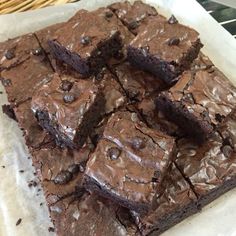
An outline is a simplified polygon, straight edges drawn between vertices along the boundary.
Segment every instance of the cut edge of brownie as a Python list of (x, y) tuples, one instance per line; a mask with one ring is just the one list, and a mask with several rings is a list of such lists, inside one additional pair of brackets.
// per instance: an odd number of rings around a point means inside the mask
[(143, 231), (146, 232), (141, 235), (157, 236), (161, 234), (167, 230), (175, 225), (176, 225), (186, 218), (199, 212), (199, 210), (197, 206), (196, 205), (196, 201), (195, 203), (194, 201), (190, 203), (183, 208), (179, 208), (174, 214), (167, 214), (162, 217), (154, 227), (149, 228), (145, 228), (143, 224), (136, 218), (136, 224), (139, 224), (140, 226), (140, 231), (143, 232)]
[(182, 57), (181, 61), (177, 64), (173, 62), (168, 62), (151, 54), (149, 54), (149, 52), (148, 48), (142, 47), (144, 48), (138, 48), (132, 47), (130, 44), (127, 48), (127, 58), (131, 65), (135, 67), (139, 68), (147, 72), (149, 72), (156, 76), (157, 76), (162, 79), (163, 79), (163, 81), (169, 85), (173, 85), (179, 79), (177, 78), (184, 70), (188, 69), (194, 59), (196, 59), (203, 45), (202, 44), (199, 39), (197, 39), (188, 50), (186, 54)]
[(167, 119), (175, 123), (183, 130), (184, 130), (187, 135), (199, 143), (203, 143), (209, 136), (212, 132), (213, 130), (213, 126), (206, 120), (200, 120), (195, 117), (192, 113), (190, 113), (186, 107), (178, 101), (174, 102), (172, 101), (168, 98), (168, 94), (164, 92), (157, 97), (155, 102), (157, 107), (157, 109), (161, 110), (163, 112)]
[(110, 185), (107, 182), (105, 186), (101, 187), (99, 183), (93, 178), (85, 174), (83, 180), (83, 184), (88, 191), (94, 192), (100, 195), (105, 198), (107, 198), (113, 201), (118, 203), (120, 205), (129, 209), (134, 210), (140, 213), (141, 214), (147, 214), (148, 210), (149, 210), (150, 206), (141, 203), (137, 203), (134, 201), (130, 201), (130, 204), (126, 201), (121, 198), (118, 197), (116, 193), (115, 195), (112, 191), (112, 188), (106, 187)]
[(116, 31), (111, 37), (110, 39), (103, 42), (101, 42), (97, 45), (96, 49), (92, 51), (91, 55), (87, 58), (81, 58), (79, 54), (72, 52), (68, 51), (65, 47), (55, 40), (49, 40), (48, 43), (53, 56), (59, 60), (63, 61), (74, 68), (77, 71), (81, 74), (85, 76), (88, 76), (93, 74), (97, 74), (102, 68), (105, 64), (108, 59), (114, 56), (117, 52), (121, 50), (123, 44), (121, 36), (119, 31)]

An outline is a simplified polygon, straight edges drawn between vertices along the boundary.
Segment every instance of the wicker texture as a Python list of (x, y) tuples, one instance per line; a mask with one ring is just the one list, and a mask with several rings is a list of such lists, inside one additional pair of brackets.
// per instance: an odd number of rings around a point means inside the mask
[(15, 12), (19, 12), (29, 10), (36, 9), (44, 7), (53, 5), (57, 5), (67, 3), (74, 2), (77, 0), (0, 0), (0, 14), (6, 14)]

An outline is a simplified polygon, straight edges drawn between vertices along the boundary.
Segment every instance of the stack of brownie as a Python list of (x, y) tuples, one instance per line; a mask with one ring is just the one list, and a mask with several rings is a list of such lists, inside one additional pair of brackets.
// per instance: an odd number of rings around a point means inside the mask
[(197, 31), (180, 24), (173, 15), (168, 19), (158, 14), (154, 8), (137, 0), (132, 6), (129, 2), (118, 3), (90, 12), (81, 9), (67, 22), (54, 25), (33, 33), (9, 40), (0, 44), (0, 77), (8, 95), (9, 104), (3, 106), (3, 112), (17, 121), (22, 130), (47, 201), (51, 217), (58, 235), (158, 235), (188, 216), (201, 210), (201, 208), (225, 192), (236, 186), (236, 96), (236, 89), (200, 50), (202, 46)]

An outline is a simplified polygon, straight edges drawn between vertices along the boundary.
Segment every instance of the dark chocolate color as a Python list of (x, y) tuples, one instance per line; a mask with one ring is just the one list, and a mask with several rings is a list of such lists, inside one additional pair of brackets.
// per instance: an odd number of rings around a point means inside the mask
[(176, 81), (176, 77), (184, 71), (189, 68), (192, 62), (198, 55), (199, 51), (202, 46), (198, 37), (198, 33), (194, 30), (180, 24), (169, 24), (167, 20), (163, 17), (158, 15), (149, 17), (140, 28), (139, 33), (129, 45), (127, 58), (133, 65), (143, 70), (148, 71), (163, 80), (168, 84), (172, 84)]

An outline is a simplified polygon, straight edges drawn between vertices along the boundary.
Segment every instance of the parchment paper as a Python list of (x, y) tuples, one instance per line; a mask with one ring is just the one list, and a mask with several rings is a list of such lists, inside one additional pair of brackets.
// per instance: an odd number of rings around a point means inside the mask
[[(28, 188), (28, 182), (32, 180), (37, 180), (33, 174), (34, 170), (26, 147), (21, 132), (16, 123), (8, 118), (0, 111), (0, 236), (46, 236), (55, 234), (48, 232), (48, 227), (52, 226), (49, 218), (45, 200), (39, 186)], [(224, 73), (236, 84), (236, 40), (213, 19), (207, 13), (195, 0), (147, 0), (146, 2), (156, 7), (158, 11), (168, 17), (172, 13), (177, 17), (179, 21), (196, 29), (200, 34), (201, 39), (205, 46), (203, 50)], [(164, 233), (163, 236), (193, 236), (197, 235), (206, 236), (236, 236), (236, 189), (224, 195), (203, 209), (202, 212), (187, 219)], [(0, 41), (4, 41), (8, 38), (31, 32), (55, 23), (65, 21), (79, 9), (84, 8), (90, 10), (115, 2), (115, 0), (82, 0), (77, 3), (53, 7), (22, 13), (0, 16)], [(5, 104), (7, 101), (5, 93), (0, 95), (0, 105)], [(19, 218), (22, 218), (22, 222), (16, 227), (16, 223)], [(0, 86), (0, 91), (4, 91), (4, 87)], [(23, 174), (18, 171), (24, 170)], [(39, 203), (43, 203), (41, 207)]]

